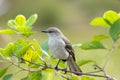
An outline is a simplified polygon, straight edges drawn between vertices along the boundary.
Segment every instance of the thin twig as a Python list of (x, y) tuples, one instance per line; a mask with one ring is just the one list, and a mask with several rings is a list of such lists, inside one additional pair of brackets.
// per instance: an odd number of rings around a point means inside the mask
[(38, 72), (42, 70), (30, 70), (21, 66), (18, 65), (14, 63), (12, 63), (13, 65), (23, 70), (33, 72)]
[(119, 37), (116, 41), (115, 40), (112, 46), (112, 47), (108, 53), (107, 57), (103, 66), (103, 70), (104, 70), (110, 58), (110, 57), (114, 50), (116, 46), (119, 39)]
[(100, 70), (100, 71), (104, 73), (105, 76), (109, 76), (108, 75), (105, 71), (104, 69), (99, 66), (95, 64), (94, 66)]
[(96, 71), (86, 72), (88, 73), (98, 73), (102, 71), (100, 70)]
[(73, 80), (63, 75), (60, 75), (61, 77), (67, 80)]

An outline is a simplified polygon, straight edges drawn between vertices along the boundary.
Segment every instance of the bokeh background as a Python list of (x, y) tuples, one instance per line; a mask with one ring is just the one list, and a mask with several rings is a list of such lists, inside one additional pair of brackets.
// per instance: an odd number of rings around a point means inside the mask
[[(8, 20), (10, 19), (14, 19), (16, 15), (21, 14), (25, 15), (27, 18), (33, 14), (36, 13), (38, 14), (38, 19), (34, 25), (33, 30), (33, 31), (37, 32), (31, 37), (31, 39), (34, 38), (38, 40), (40, 44), (42, 43), (48, 38), (46, 34), (41, 33), (41, 30), (43, 30), (51, 26), (55, 26), (60, 28), (65, 35), (69, 38), (72, 44), (82, 43), (90, 41), (94, 35), (104, 34), (109, 35), (108, 28), (100, 27), (94, 27), (89, 24), (91, 20), (95, 18), (95, 17), (102, 16), (105, 11), (109, 10), (113, 10), (119, 12), (120, 12), (120, 0), (0, 0), (0, 29), (8, 28), (7, 23)], [(110, 38), (104, 41), (103, 42), (103, 43), (107, 49), (103, 50), (89, 50), (87, 51), (79, 49), (81, 48), (76, 47), (74, 48), (76, 53), (76, 58), (78, 62), (81, 60), (95, 60), (97, 64), (101, 66), (103, 65), (108, 52), (111, 47), (112, 43), (114, 42)], [(118, 49), (115, 49), (114, 54), (112, 54), (110, 59), (107, 65), (106, 70), (108, 73), (110, 75), (114, 77), (118, 80), (120, 79), (120, 48), (116, 48)], [(13, 41), (17, 40), (15, 39), (20, 37), (18, 36), (0, 35), (0, 47), (5, 47), (9, 42)], [(8, 72), (9, 73), (14, 73), (14, 78), (13, 76), (12, 80), (20, 80), (24, 75), (25, 77), (26, 73), (20, 72), (18, 74), (18, 69), (14, 67), (11, 67)], [(81, 67), (84, 72), (92, 71), (93, 69), (92, 63), (87, 65), (81, 66)], [(6, 63), (0, 63), (0, 67), (3, 67), (7, 65)], [(102, 78), (95, 78), (95, 80), (105, 80)]]

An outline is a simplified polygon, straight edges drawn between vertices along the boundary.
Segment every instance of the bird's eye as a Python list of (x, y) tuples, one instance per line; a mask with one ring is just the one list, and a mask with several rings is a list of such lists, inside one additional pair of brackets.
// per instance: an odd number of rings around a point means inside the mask
[(49, 33), (53, 33), (55, 31), (49, 31)]

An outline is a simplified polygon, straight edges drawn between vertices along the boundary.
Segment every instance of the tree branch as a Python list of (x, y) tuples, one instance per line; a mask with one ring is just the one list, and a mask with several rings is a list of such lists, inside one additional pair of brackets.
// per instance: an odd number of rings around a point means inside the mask
[[(27, 68), (25, 68), (17, 64), (12, 61), (11, 62), (13, 65), (23, 70), (30, 72), (37, 72), (48, 69), (52, 69), (57, 71), (62, 71), (70, 73), (77, 74), (81, 76), (82, 75), (92, 76), (97, 77), (101, 77), (105, 78), (109, 80), (116, 80), (111, 77), (112, 76), (107, 75), (103, 68), (102, 68), (97, 65), (93, 65), (95, 66), (99, 69), (99, 73), (100, 71), (105, 73), (103, 74), (105, 75), (101, 75), (93, 73), (79, 72), (75, 72), (67, 70), (67, 71), (64, 69), (59, 68), (56, 70), (56, 69), (52, 67), (47, 65), (46, 62), (43, 61), (44, 64), (43, 65), (33, 62), (26, 60), (22, 58), (17, 57), (18, 56), (12, 55), (14, 56), (18, 58), (23, 60), (24, 61), (29, 62), (27, 63), (33, 64), (41, 68), (38, 70), (34, 70)], [(115, 44), (118, 44), (116, 43), (115, 43), (113, 47), (112, 49), (113, 49), (111, 52), (113, 51), (116, 45)], [(64, 76), (60, 76), (64, 78), (65, 78), (69, 80), (70, 79)]]
[[(23, 70), (31, 72), (37, 72), (48, 69), (52, 69), (55, 70), (55, 68), (51, 67), (46, 64), (44, 67), (42, 65), (43, 68), (39, 69), (41, 70), (31, 70), (27, 68), (25, 68), (19, 65), (12, 62), (13, 65)], [(108, 76), (100, 75), (91, 73), (79, 72), (75, 72), (67, 70), (66, 72), (72, 73), (76, 74), (76, 73), (81, 75), (79, 76), (84, 75), (97, 77), (110, 78)], [(64, 69), (58, 68), (57, 71), (66, 71)], [(38, 66), (39, 65), (33, 62), (27, 61), (28, 62), (34, 64)], [(41, 66), (40, 64), (39, 66)], [(47, 65), (47, 66), (46, 67), (46, 65)], [(62, 77), (63, 77), (63, 76), (62, 75)]]
[(119, 39), (119, 37), (116, 41), (115, 40), (112, 46), (112, 47), (108, 53), (108, 54), (103, 66), (103, 70), (104, 70), (110, 58), (110, 57), (114, 50), (116, 46)]

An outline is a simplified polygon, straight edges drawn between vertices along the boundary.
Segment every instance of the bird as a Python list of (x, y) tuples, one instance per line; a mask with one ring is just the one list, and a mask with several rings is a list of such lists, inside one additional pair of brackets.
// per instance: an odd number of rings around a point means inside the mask
[(71, 45), (69, 40), (64, 35), (61, 31), (61, 30), (56, 27), (49, 27), (48, 29), (44, 30), (42, 30), (42, 32), (47, 33), (48, 37), (49, 37), (48, 41), (48, 45), (51, 52), (55, 58), (59, 59), (59, 60), (55, 68), (56, 69), (58, 69), (59, 62), (62, 60), (62, 61), (66, 61), (70, 71), (77, 75), (81, 75), (80, 74), (82, 71), (79, 67), (76, 62), (75, 53), (74, 55), (74, 50)]

